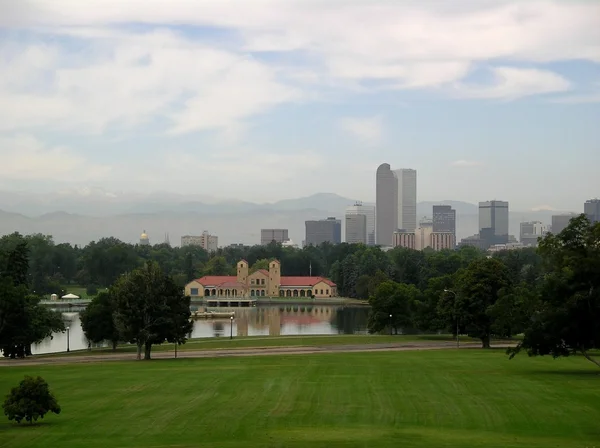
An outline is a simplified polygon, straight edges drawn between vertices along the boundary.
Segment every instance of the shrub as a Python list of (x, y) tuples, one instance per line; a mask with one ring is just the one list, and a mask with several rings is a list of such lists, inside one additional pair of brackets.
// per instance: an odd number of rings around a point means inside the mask
[(96, 296), (98, 293), (98, 289), (97, 285), (91, 284), (92, 285), (88, 285), (86, 289), (86, 294), (91, 297)]
[(3, 407), (5, 415), (7, 415), (9, 420), (14, 420), (18, 423), (24, 420), (30, 423), (36, 422), (38, 418), (43, 418), (46, 413), (51, 412), (59, 414), (61, 409), (54, 395), (50, 392), (48, 384), (43, 378), (39, 377), (34, 378), (30, 376), (25, 376), (18, 386), (14, 387), (6, 398)]

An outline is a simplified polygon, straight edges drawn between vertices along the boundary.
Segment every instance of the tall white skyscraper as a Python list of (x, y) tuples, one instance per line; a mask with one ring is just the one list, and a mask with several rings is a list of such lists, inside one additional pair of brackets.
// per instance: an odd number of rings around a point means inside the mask
[(366, 240), (366, 244), (370, 246), (374, 246), (376, 242), (375, 239), (375, 206), (371, 205), (364, 205), (360, 202), (358, 202), (353, 205), (346, 208), (346, 215), (358, 215), (358, 214), (366, 216), (366, 233), (367, 231)]
[(377, 167), (376, 176), (376, 244), (385, 247), (392, 247), (394, 239), (394, 233), (398, 228), (398, 180), (390, 165), (385, 163)]
[(416, 230), (417, 226), (417, 172), (413, 169), (398, 169), (393, 171), (398, 181), (398, 228), (406, 230), (411, 232)]

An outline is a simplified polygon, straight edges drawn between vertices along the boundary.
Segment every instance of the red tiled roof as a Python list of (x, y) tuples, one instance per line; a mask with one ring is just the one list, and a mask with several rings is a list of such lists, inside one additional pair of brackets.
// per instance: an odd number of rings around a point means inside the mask
[(194, 280), (203, 286), (219, 286), (225, 283), (237, 283), (237, 276), (205, 276), (204, 277)]
[(282, 276), (280, 285), (288, 287), (293, 286), (313, 286), (320, 282), (324, 282), (329, 286), (333, 287), (337, 286), (331, 281), (323, 277), (315, 277), (293, 276)]
[(260, 269), (258, 270), (257, 271), (257, 272), (261, 272), (262, 273), (268, 277), (269, 275), (269, 271), (265, 269)]
[[(289, 287), (295, 286), (304, 287), (311, 287), (322, 281), (330, 287), (336, 287), (335, 283), (328, 279), (323, 277), (290, 276), (282, 276), (281, 279), (280, 286)], [(195, 280), (198, 283), (205, 287), (232, 286), (246, 286), (237, 282), (237, 276), (205, 276)], [(268, 271), (260, 270), (264, 272), (268, 275)]]

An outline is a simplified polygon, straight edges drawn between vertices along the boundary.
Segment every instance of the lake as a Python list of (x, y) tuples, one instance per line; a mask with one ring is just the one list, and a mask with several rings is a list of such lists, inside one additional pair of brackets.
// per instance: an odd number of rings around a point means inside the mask
[[(235, 311), (235, 319), (231, 322), (229, 318), (201, 319), (194, 320), (194, 326), (189, 338), (229, 337), (231, 333), (235, 336), (316, 335), (345, 334), (365, 334), (369, 307), (318, 305), (264, 305), (251, 308), (219, 309), (219, 311)], [(68, 343), (71, 350), (80, 350), (88, 348), (88, 344), (81, 326), (79, 312), (66, 312), (61, 315), (69, 328), (67, 341), (67, 333), (55, 333), (52, 337), (32, 346), (32, 354), (40, 354), (62, 352), (66, 351)]]

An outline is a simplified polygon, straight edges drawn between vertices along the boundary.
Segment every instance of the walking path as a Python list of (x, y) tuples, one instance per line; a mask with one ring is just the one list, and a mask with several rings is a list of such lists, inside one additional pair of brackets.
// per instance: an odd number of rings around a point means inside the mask
[[(290, 355), (324, 353), (378, 352), (391, 351), (433, 350), (446, 349), (456, 349), (456, 343), (449, 341), (440, 342), (418, 341), (412, 342), (341, 345), (313, 346), (269, 347), (260, 347), (233, 349), (192, 350), (180, 350), (177, 354), (177, 358), (203, 358), (259, 356), (272, 355)], [(34, 356), (24, 359), (0, 359), (0, 367), (48, 365), (57, 364), (84, 363), (112, 361), (127, 361), (136, 360), (136, 353), (122, 353), (87, 355), (54, 356), (50, 357)], [(154, 351), (151, 359), (174, 359), (174, 351)], [(466, 342), (460, 344), (460, 349), (475, 348), (481, 347), (480, 343)], [(512, 344), (496, 344), (494, 348), (507, 348)]]

